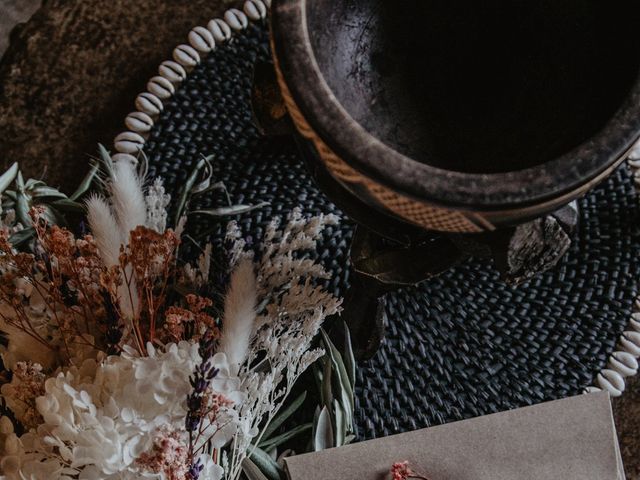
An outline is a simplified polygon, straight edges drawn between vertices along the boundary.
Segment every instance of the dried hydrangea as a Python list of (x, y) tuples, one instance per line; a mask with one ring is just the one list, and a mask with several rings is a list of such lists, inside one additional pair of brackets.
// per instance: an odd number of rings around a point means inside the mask
[[(187, 409), (186, 400), (191, 388), (189, 377), (201, 360), (198, 351), (198, 346), (187, 342), (179, 342), (159, 351), (148, 345), (149, 356), (141, 357), (132, 352), (106, 358), (102, 363), (87, 359), (80, 367), (72, 367), (45, 382), (45, 394), (36, 400), (37, 410), (44, 420), (39, 426), (21, 437), (19, 451), (5, 454), (8, 458), (4, 472), (8, 479), (29, 478), (37, 479), (74, 478), (133, 479), (142, 476), (154, 478), (158, 464), (153, 462), (153, 457), (160, 462), (155, 444), (159, 432), (171, 432), (172, 441), (179, 442), (186, 448), (189, 440), (183, 425)], [(235, 401), (244, 399), (242, 393), (237, 391), (240, 380), (227, 376), (229, 369), (223, 354), (218, 354), (211, 360), (221, 375), (211, 382), (211, 390)], [(224, 406), (215, 418), (216, 425), (203, 425), (214, 435), (216, 444), (224, 445), (233, 437), (237, 422), (237, 414), (228, 406)]]

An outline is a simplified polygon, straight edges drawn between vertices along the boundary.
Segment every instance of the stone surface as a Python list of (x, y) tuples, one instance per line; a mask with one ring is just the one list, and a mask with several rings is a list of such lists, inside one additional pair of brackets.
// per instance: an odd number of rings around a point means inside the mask
[(32, 14), (41, 6), (41, 0), (0, 0), (0, 57), (9, 45), (9, 39), (10, 33), (15, 25), (24, 22), (29, 19)]
[[(48, 182), (72, 188), (87, 167), (89, 156), (95, 154), (97, 142), (111, 143), (114, 136), (122, 130), (124, 117), (133, 109), (133, 102), (161, 61), (170, 58), (173, 47), (185, 40), (190, 29), (196, 25), (205, 25), (209, 19), (221, 13), (233, 0), (142, 0), (138, 2), (123, 0), (49, 0), (24, 26), (14, 32), (10, 46), (0, 64), (0, 168), (5, 168), (10, 162), (19, 161), (29, 175), (39, 175), (46, 170)], [(623, 396), (613, 401), (621, 447), (629, 480), (640, 480), (640, 380), (631, 380)], [(0, 0), (0, 37), (6, 34), (9, 9), (22, 10), (23, 0)]]
[(110, 146), (114, 136), (122, 130), (124, 117), (133, 110), (136, 95), (145, 89), (146, 81), (154, 75), (160, 62), (171, 57), (172, 50), (179, 42), (185, 42), (190, 29), (197, 25), (203, 25), (223, 12), (231, 0), (181, 0), (177, 1), (149, 0), (134, 2), (123, 0), (49, 0), (35, 14), (29, 22), (13, 33), (11, 43), (0, 64), (0, 168), (6, 168), (10, 162), (19, 161), (28, 174), (39, 176), (46, 171), (48, 182), (70, 189), (85, 172), (90, 156), (96, 154), (98, 141)]

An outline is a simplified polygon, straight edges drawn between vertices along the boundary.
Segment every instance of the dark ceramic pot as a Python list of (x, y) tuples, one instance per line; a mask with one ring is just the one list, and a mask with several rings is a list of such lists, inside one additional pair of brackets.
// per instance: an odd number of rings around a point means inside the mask
[(358, 228), (351, 250), (352, 290), (345, 301), (345, 314), (361, 357), (374, 354), (383, 336), (383, 320), (378, 298), (390, 289), (413, 284), (439, 273), (469, 255), (491, 257), (507, 282), (518, 283), (554, 265), (567, 249), (578, 217), (567, 205), (614, 171), (640, 136), (640, 36), (634, 33), (640, 19), (640, 3), (635, 0), (490, 1), (402, 0), (272, 0), (271, 37), (277, 83), (297, 133), (300, 146), (318, 183), (335, 203), (366, 229)]
[(476, 233), (524, 222), (556, 210), (587, 191), (614, 170), (640, 135), (640, 37), (633, 33), (640, 17), (640, 3), (633, 1), (610, 2), (575, 0), (532, 2), (488, 1), (274, 0), (272, 7), (272, 45), (279, 82), (288, 110), (305, 145), (312, 169), (328, 194), (361, 224), (390, 237), (411, 227), (430, 231)]

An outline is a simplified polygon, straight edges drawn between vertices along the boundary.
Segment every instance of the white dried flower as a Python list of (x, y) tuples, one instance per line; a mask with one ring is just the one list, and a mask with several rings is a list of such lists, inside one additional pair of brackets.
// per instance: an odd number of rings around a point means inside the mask
[(163, 233), (166, 229), (167, 215), (167, 208), (171, 200), (171, 196), (165, 192), (162, 179), (158, 177), (148, 189), (145, 198), (147, 213), (147, 227), (152, 229), (159, 233)]
[(251, 336), (254, 327), (256, 316), (257, 293), (256, 278), (252, 261), (246, 258), (239, 262), (231, 276), (229, 289), (225, 297), (223, 325), (222, 336), (219, 343), (219, 349), (226, 354), (229, 361), (236, 373), (247, 358)]
[[(322, 231), (326, 226), (337, 224), (337, 217), (330, 215), (304, 219), (299, 210), (293, 210), (284, 228), (279, 231), (279, 221), (274, 219), (266, 229), (257, 266), (257, 290), (261, 308), (251, 337), (248, 357), (239, 374), (247, 400), (239, 406), (240, 426), (234, 440), (228, 471), (228, 479), (234, 480), (239, 477), (243, 460), (250, 452), (251, 445), (260, 442), (260, 428), (264, 428), (278, 412), (298, 378), (312, 363), (325, 353), (322, 349), (310, 349), (313, 338), (318, 334), (324, 318), (339, 312), (341, 301), (326, 291), (319, 285), (319, 281), (330, 277), (324, 268), (304, 255), (314, 249)], [(231, 224), (228, 230), (228, 239), (236, 240), (235, 246), (231, 251), (232, 265), (242, 265), (248, 256), (244, 251), (245, 245), (237, 225)], [(252, 366), (263, 356), (265, 361), (259, 364), (269, 366), (268, 370), (253, 370)]]
[[(186, 443), (187, 437), (184, 429), (187, 396), (191, 389), (189, 378), (196, 365), (201, 362), (197, 345), (182, 342), (168, 345), (161, 352), (148, 345), (149, 357), (141, 357), (128, 353), (110, 357), (101, 363), (91, 360), (85, 361), (80, 368), (72, 367), (45, 382), (45, 394), (37, 399), (37, 408), (44, 420), (38, 428), (20, 437), (20, 448), (5, 460), (9, 468), (4, 471), (8, 479), (29, 478), (45, 479), (84, 478), (120, 479), (127, 478), (163, 478), (145, 472), (136, 460), (150, 448), (155, 432), (168, 426), (182, 435)], [(244, 399), (242, 393), (235, 390), (239, 385), (239, 380), (228, 375), (228, 364), (224, 355), (220, 354), (211, 359), (223, 374), (212, 383), (212, 389), (230, 399)], [(230, 409), (217, 417), (216, 422), (221, 422), (220, 428), (210, 428), (216, 433), (215, 444), (220, 445), (227, 443), (235, 432), (236, 413)], [(213, 480), (219, 478), (214, 467), (209, 466)]]

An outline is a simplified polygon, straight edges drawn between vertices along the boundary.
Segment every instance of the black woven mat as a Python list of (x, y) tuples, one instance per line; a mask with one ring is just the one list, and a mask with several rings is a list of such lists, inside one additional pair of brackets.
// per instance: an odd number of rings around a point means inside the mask
[[(639, 206), (630, 173), (623, 167), (581, 202), (581, 228), (570, 252), (557, 268), (516, 289), (504, 286), (488, 263), (470, 262), (418, 287), (387, 297), (388, 337), (378, 355), (358, 368), (357, 421), (361, 440), (577, 394), (591, 384), (606, 362), (628, 320), (640, 275)], [(261, 138), (252, 124), (249, 105), (253, 61), (269, 58), (266, 28), (253, 26), (206, 58), (168, 102), (144, 149), (150, 160), (150, 175), (164, 177), (169, 193), (184, 181), (201, 155), (215, 154), (215, 179), (225, 181), (234, 202), (250, 203), (267, 200), (271, 205), (241, 217), (240, 222), (247, 234), (257, 236), (273, 215), (281, 215), (300, 205), (306, 213), (339, 212), (314, 185), (290, 139), (273, 140)], [(348, 282), (347, 253), (353, 226), (346, 219), (339, 228), (329, 231), (317, 253), (334, 274), (330, 288), (343, 295)], [(197, 233), (213, 228), (213, 239), (219, 242), (225, 229), (222, 223), (203, 219), (196, 227)], [(205, 205), (223, 204), (223, 197), (206, 198)]]

